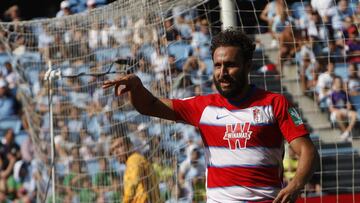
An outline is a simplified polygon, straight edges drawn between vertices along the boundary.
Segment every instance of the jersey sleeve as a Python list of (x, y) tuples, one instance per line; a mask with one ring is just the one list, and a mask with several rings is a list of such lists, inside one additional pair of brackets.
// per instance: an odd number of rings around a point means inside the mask
[(189, 97), (191, 98), (179, 99), (174, 99), (172, 100), (173, 104), (173, 108), (175, 112), (177, 121), (184, 122), (191, 125), (198, 127), (199, 123), (204, 107), (202, 100), (201, 102), (201, 97)]
[(289, 143), (293, 140), (299, 137), (306, 136), (309, 134), (309, 133), (306, 128), (300, 115), (297, 111), (295, 107), (293, 107), (283, 95), (279, 95), (281, 96), (276, 97), (274, 105), (274, 113), (279, 127), (284, 137), (287, 141)]

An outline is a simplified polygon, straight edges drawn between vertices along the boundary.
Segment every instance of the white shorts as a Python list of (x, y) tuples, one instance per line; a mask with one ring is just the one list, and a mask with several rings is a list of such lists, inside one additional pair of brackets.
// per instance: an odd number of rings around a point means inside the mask
[(330, 114), (330, 119), (332, 122), (336, 122), (337, 121), (336, 119), (337, 113), (342, 113), (346, 115), (348, 118), (349, 114), (349, 110), (348, 109), (344, 109), (345, 108), (341, 109), (338, 109), (338, 111), (335, 111)]

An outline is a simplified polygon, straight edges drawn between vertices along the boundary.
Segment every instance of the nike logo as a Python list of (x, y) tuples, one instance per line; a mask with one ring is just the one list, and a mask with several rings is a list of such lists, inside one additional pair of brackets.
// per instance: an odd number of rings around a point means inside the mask
[(216, 118), (218, 120), (226, 117), (230, 115), (220, 115), (222, 116), (217, 115)]

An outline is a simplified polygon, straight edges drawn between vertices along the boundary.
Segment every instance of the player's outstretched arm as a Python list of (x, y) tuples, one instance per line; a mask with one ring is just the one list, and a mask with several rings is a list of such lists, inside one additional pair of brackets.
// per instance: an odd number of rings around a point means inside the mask
[(298, 162), (296, 173), (293, 179), (289, 182), (287, 186), (280, 191), (278, 195), (274, 201), (274, 203), (282, 203), (295, 202), (296, 199), (300, 191), (310, 179), (315, 171), (317, 167), (319, 160), (319, 156), (317, 151), (315, 147), (309, 137), (300, 137), (293, 140), (290, 144), (292, 148), (299, 157)]
[(141, 81), (137, 76), (133, 74), (128, 74), (130, 75), (123, 76), (114, 80), (109, 80), (104, 82), (102, 87), (104, 88), (115, 87), (115, 95), (118, 96), (128, 92), (130, 97), (130, 100), (132, 104), (139, 113), (146, 115), (153, 116), (165, 119), (172, 120), (176, 120), (175, 112), (173, 110), (172, 101), (169, 99), (160, 99), (156, 97), (148, 90), (144, 87)]

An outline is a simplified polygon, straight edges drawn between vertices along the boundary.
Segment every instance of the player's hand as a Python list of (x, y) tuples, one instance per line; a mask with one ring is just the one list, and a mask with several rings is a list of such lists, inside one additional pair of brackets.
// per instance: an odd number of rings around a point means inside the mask
[(141, 86), (142, 86), (141, 80), (135, 75), (134, 74), (130, 74), (128, 75), (119, 77), (119, 78), (112, 80), (108, 80), (103, 83), (102, 88), (106, 89), (107, 88), (114, 86), (115, 88), (115, 95), (118, 96), (123, 94), (129, 91), (132, 91)]
[(273, 202), (274, 203), (295, 203), (296, 200), (300, 191), (295, 185), (291, 184), (291, 181), (288, 185), (279, 192), (277, 196)]

